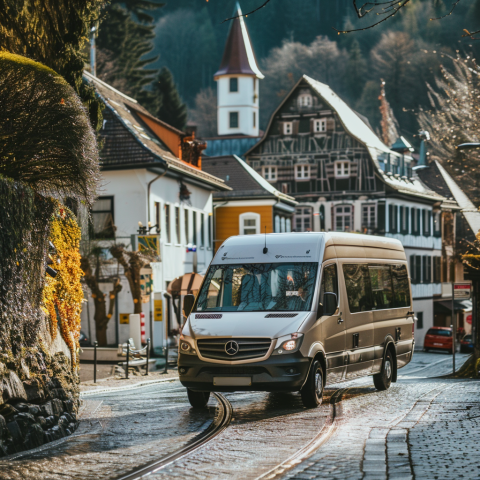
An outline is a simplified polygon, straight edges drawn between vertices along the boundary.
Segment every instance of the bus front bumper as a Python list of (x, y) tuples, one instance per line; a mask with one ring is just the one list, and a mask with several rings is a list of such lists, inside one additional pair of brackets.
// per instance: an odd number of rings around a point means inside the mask
[(299, 351), (293, 354), (279, 355), (273, 355), (261, 362), (232, 365), (227, 364), (206, 362), (193, 355), (180, 354), (178, 362), (179, 377), (182, 385), (196, 391), (224, 392), (245, 391), (263, 391), (272, 392), (276, 391), (293, 392), (299, 391), (303, 385), (309, 370), (311, 359), (307, 357), (303, 357)]

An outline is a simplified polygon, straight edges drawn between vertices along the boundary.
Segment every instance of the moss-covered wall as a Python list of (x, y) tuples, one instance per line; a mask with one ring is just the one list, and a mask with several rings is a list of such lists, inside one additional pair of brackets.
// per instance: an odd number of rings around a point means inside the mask
[[(78, 409), (78, 374), (77, 357), (81, 302), (79, 241), (80, 233), (73, 214), (55, 200), (36, 194), (30, 186), (0, 177), (0, 456), (37, 446), (70, 433), (76, 428), (76, 413)], [(53, 268), (58, 272), (55, 278), (46, 276), (46, 266), (49, 250)], [(55, 244), (55, 250), (49, 247), (49, 240)]]

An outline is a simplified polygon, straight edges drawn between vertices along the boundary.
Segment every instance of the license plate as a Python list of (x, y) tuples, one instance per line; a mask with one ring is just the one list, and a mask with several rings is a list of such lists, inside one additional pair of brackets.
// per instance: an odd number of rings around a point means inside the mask
[(439, 343), (434, 343), (435, 346), (443, 346), (443, 344)]
[(213, 385), (216, 386), (250, 386), (251, 384), (251, 377), (214, 377), (213, 380)]

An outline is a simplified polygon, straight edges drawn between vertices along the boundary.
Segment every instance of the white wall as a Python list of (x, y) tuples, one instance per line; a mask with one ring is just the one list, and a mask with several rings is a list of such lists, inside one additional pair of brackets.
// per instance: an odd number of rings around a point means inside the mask
[(419, 329), (417, 324), (415, 328), (415, 348), (423, 347), (425, 335), (429, 328), (433, 326), (434, 316), (433, 301), (430, 299), (417, 300), (413, 299), (413, 310), (417, 316), (419, 312), (423, 312), (423, 328)]
[[(203, 188), (189, 183), (185, 177), (184, 182), (191, 194), (188, 202), (180, 202), (179, 196), (180, 186), (176, 179), (161, 177), (151, 185), (150, 200), (150, 221), (155, 225), (155, 202), (160, 203), (161, 221), (161, 262), (153, 265), (153, 292), (166, 292), (167, 283), (180, 276), (193, 270), (193, 253), (186, 253), (186, 245), (193, 242), (193, 215), (197, 217), (197, 257), (198, 271), (202, 272), (207, 268), (213, 256), (211, 247), (212, 233), (208, 232), (209, 224), (208, 219), (212, 214), (212, 193), (208, 187)], [(138, 170), (104, 171), (99, 196), (114, 196), (114, 222), (117, 228), (116, 233), (116, 243), (124, 243), (131, 249), (131, 236), (137, 233), (139, 220), (144, 225), (148, 224), (147, 195), (147, 184), (158, 175), (139, 168)], [(109, 344), (116, 344), (116, 325), (119, 313), (133, 313), (133, 302), (127, 279), (122, 276), (123, 289), (118, 296), (118, 308), (108, 325), (107, 338)], [(157, 342), (163, 342), (163, 322), (153, 322), (155, 333), (150, 333), (150, 310), (153, 305), (153, 297), (150, 302), (142, 305), (146, 323), (146, 336), (154, 339), (154, 346), (163, 346)], [(129, 325), (118, 325), (119, 342), (125, 342), (129, 337)], [(93, 317), (94, 313), (93, 300), (89, 298), (89, 306), (92, 337), (91, 341), (95, 341), (95, 331)], [(82, 330), (89, 336), (87, 308), (85, 303), (82, 312)], [(170, 205), (170, 243), (166, 238), (166, 224), (165, 205)], [(178, 207), (179, 216), (180, 238), (176, 239), (175, 213)], [(203, 215), (204, 221), (204, 246), (201, 245), (201, 219)], [(189, 239), (185, 233), (185, 216), (189, 217)], [(102, 289), (106, 294), (111, 289), (111, 285), (102, 283)], [(113, 242), (105, 241), (101, 243), (108, 247)], [(91, 296), (87, 288), (87, 297)], [(163, 305), (165, 310), (166, 304), (164, 300)]]
[[(259, 79), (253, 76), (239, 75), (227, 75), (217, 78), (217, 107), (218, 135), (245, 134), (243, 135), (259, 136)], [(239, 116), (239, 128), (229, 128), (229, 112), (238, 112)], [(230, 77), (238, 77), (238, 92), (230, 92)], [(253, 123), (253, 113), (256, 112), (256, 123), (254, 127)]]

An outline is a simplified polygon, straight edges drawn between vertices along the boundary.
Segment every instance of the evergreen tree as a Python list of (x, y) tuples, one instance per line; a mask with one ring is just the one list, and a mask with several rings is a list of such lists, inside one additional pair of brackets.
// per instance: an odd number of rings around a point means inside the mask
[(164, 66), (161, 70), (157, 80), (154, 84), (153, 90), (161, 106), (156, 112), (156, 116), (161, 120), (181, 130), (185, 127), (187, 120), (187, 107), (185, 103), (183, 103), (177, 89), (171, 72)]
[(354, 100), (354, 99), (358, 98), (364, 84), (367, 70), (367, 64), (365, 59), (363, 56), (358, 40), (354, 39), (348, 51), (349, 55), (347, 72), (348, 70), (348, 75), (346, 81), (349, 97)]
[(153, 17), (146, 12), (159, 8), (162, 4), (146, 0), (129, 0), (125, 2), (114, 0), (106, 10), (106, 18), (100, 26), (97, 42), (98, 53), (97, 73), (98, 77), (136, 99), (153, 110), (159, 107), (155, 102), (155, 98), (151, 91), (151, 84), (157, 73), (157, 69), (145, 68), (157, 59), (157, 56), (144, 57), (153, 49), (154, 28)]

